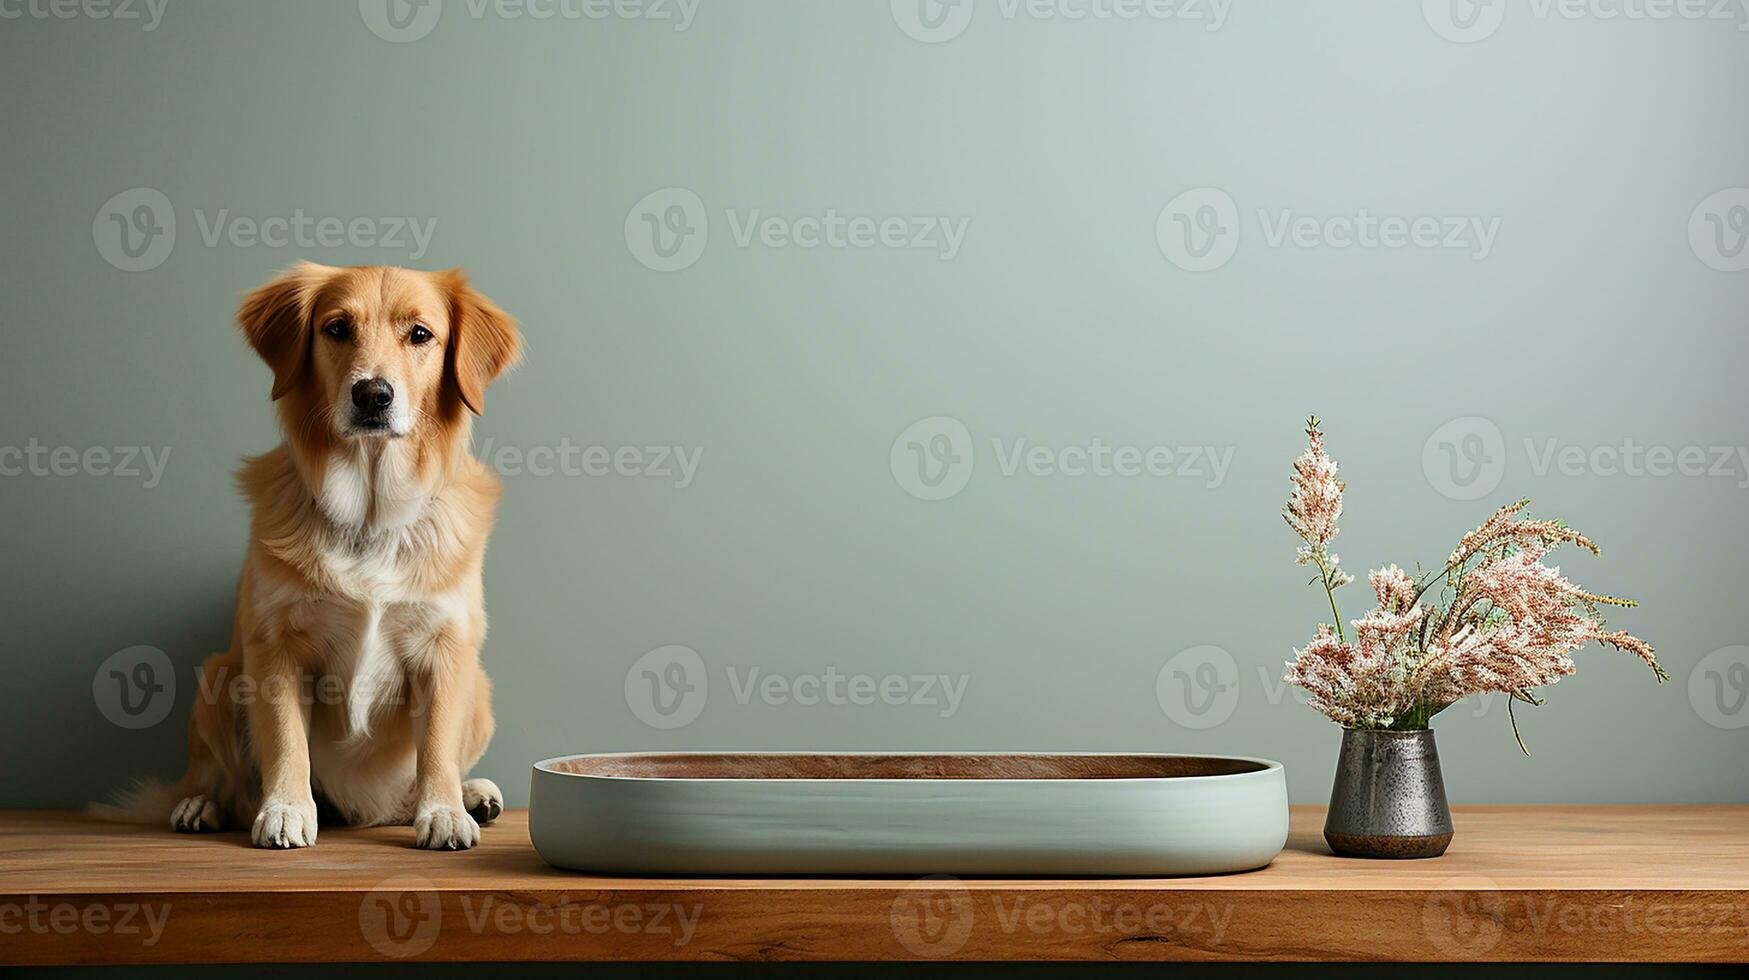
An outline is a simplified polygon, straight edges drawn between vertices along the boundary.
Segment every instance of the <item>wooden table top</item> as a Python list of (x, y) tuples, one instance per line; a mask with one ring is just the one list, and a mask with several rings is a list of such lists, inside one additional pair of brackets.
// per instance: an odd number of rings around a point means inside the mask
[(315, 848), (285, 852), (253, 850), (242, 833), (195, 836), (95, 822), (67, 813), (0, 812), (0, 964), (449, 961), (1018, 959), (1049, 960), (1749, 961), (1749, 806), (1572, 806), (1457, 806), (1456, 837), (1445, 857), (1421, 861), (1368, 861), (1333, 857), (1321, 839), (1323, 807), (1293, 807), (1288, 846), (1272, 866), (1246, 874), (1164, 879), (650, 878), (584, 875), (545, 866), (529, 845), (525, 812), (512, 810), (483, 832), (482, 846), (463, 854), (416, 851), (408, 828), (324, 829)]

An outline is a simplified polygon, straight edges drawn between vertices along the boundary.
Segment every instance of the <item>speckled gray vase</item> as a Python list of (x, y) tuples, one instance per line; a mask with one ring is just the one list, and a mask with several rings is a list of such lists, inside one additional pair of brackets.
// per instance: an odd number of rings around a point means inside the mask
[(1325, 827), (1325, 837), (1332, 850), (1341, 855), (1371, 858), (1429, 858), (1443, 854), (1454, 836), (1432, 729), (1415, 731), (1345, 730)]

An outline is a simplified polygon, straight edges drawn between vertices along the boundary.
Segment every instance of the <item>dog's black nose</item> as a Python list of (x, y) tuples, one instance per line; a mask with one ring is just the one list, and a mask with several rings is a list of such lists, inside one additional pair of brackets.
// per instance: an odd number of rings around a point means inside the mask
[(380, 410), (390, 406), (394, 398), (393, 386), (387, 381), (381, 378), (370, 378), (358, 381), (353, 386), (351, 392), (353, 404), (361, 410)]

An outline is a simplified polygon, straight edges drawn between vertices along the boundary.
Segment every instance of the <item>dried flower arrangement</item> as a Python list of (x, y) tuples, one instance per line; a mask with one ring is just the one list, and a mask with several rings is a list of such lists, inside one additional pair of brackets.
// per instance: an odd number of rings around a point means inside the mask
[(1440, 711), (1469, 695), (1501, 691), (1512, 701), (1541, 704), (1533, 690), (1576, 672), (1571, 652), (1593, 641), (1640, 656), (1663, 682), (1667, 677), (1648, 643), (1628, 633), (1608, 630), (1598, 609), (1603, 606), (1632, 607), (1633, 601), (1589, 593), (1542, 562), (1552, 550), (1568, 543), (1598, 554), (1596, 544), (1561, 522), (1525, 517), (1526, 499), (1504, 506), (1461, 540), (1442, 568), (1414, 578), (1394, 564), (1368, 574), (1378, 606), (1344, 630), (1335, 591), (1352, 580), (1328, 546), (1337, 535), (1345, 485), (1338, 479), (1336, 463), (1326, 454), (1318, 418), (1307, 419), (1307, 449), (1293, 463), (1292, 491), (1283, 516), (1305, 543), (1297, 550), (1297, 563), (1315, 566), (1337, 623), (1320, 625), (1314, 638), (1287, 665), (1285, 681), (1308, 691), (1310, 705), (1343, 726), (1358, 729), (1420, 730)]

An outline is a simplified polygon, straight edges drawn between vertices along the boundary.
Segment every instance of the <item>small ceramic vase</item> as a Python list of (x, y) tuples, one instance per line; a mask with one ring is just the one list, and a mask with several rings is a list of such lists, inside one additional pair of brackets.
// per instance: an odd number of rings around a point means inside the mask
[(1335, 854), (1369, 858), (1430, 858), (1443, 854), (1454, 836), (1432, 729), (1398, 731), (1345, 729), (1323, 835)]

